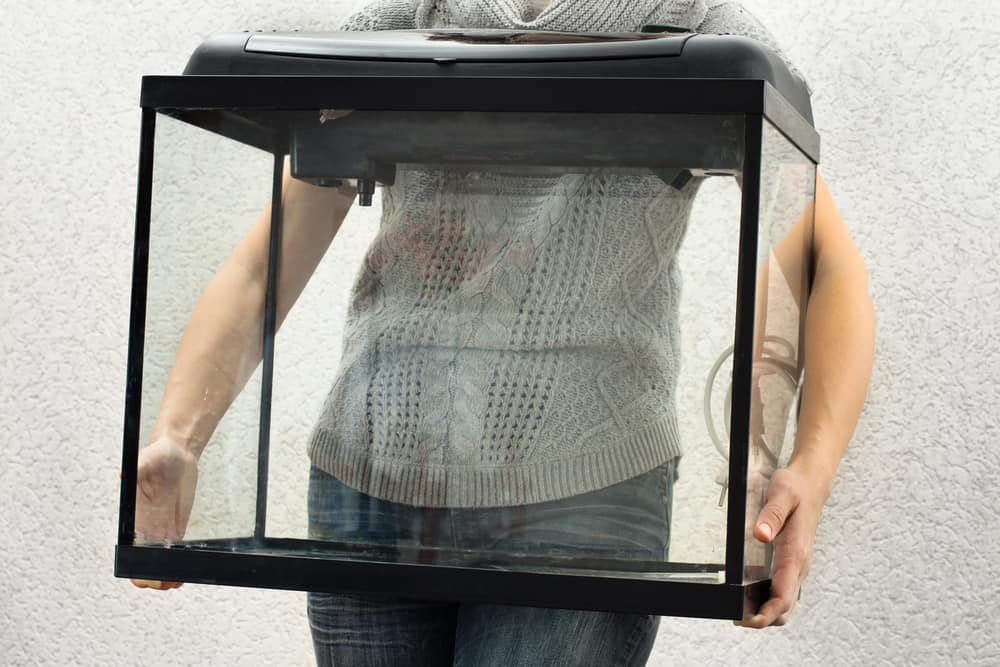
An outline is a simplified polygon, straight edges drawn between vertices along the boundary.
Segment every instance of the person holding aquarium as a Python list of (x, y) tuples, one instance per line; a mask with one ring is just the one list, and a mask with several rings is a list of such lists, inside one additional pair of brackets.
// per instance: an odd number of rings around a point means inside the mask
[[(488, 210), (471, 211), (460, 184), (435, 171), (408, 171), (384, 191), (382, 222), (353, 286), (340, 368), (310, 443), (309, 519), (311, 535), (335, 534), (361, 540), (417, 540), (430, 512), (457, 509), (476, 518), (470, 530), (558, 549), (633, 549), (644, 558), (663, 557), (669, 545), (669, 506), (680, 451), (673, 408), (661, 404), (664, 389), (675, 385), (676, 299), (663, 298), (653, 339), (639, 342), (628, 315), (606, 295), (649, 288), (668, 296), (680, 290), (674, 261), (701, 177), (681, 187), (635, 187), (638, 197), (618, 196), (637, 176), (592, 175), (577, 181), (498, 174), (489, 183)], [(785, 624), (810, 565), (814, 533), (866, 395), (874, 352), (874, 314), (864, 265), (822, 177), (817, 175), (815, 197), (814, 278), (805, 325), (805, 381), (794, 449), (787, 466), (774, 472), (753, 531), (758, 541), (775, 544), (771, 597), (744, 626), (756, 628)], [(377, 595), (309, 593), (308, 608), (317, 659), (320, 665), (642, 665), (648, 659), (658, 627), (658, 616), (419, 600)], [(179, 344), (149, 444), (140, 451), (135, 529), (138, 542), (181, 538), (192, 510), (200, 456), (219, 421), (260, 361), (270, 215), (269, 205), (198, 299)], [(691, 0), (373, 0), (350, 17), (342, 29), (483, 28), (588, 32), (634, 32), (649, 24), (677, 25), (701, 33), (746, 35), (781, 53), (771, 34), (737, 2)], [(357, 196), (352, 184), (321, 188), (295, 179), (286, 170), (283, 187), (283, 258), (276, 305), (279, 327), (321, 259)], [(642, 215), (655, 215), (663, 228), (651, 245), (633, 230)], [(519, 233), (484, 233), (483, 224), (501, 219)], [(134, 581), (137, 586), (166, 590), (181, 585), (175, 582)], [(348, 520), (351, 512), (377, 518), (362, 525)], [(634, 206), (607, 206), (613, 197)]]

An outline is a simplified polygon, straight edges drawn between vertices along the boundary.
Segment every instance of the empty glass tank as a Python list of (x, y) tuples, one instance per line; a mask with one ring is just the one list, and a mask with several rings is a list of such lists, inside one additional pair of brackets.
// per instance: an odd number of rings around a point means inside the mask
[[(231, 76), (146, 78), (117, 569), (118, 576), (310, 590), (368, 590), (440, 598), (740, 619), (767, 595), (770, 550), (751, 536), (768, 480), (792, 450), (810, 265), (817, 138), (809, 125), (766, 81), (719, 79), (708, 94), (692, 97), (681, 78), (658, 79), (661, 95), (648, 95), (650, 81), (504, 79), (482, 89), (443, 77), (431, 86), (404, 83), (387, 96), (378, 79)], [(563, 85), (557, 100), (544, 92)]]

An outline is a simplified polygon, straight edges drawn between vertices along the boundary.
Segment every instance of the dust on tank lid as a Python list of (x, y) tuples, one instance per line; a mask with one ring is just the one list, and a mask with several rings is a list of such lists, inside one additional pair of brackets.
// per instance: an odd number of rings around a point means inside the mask
[(700, 34), (669, 26), (647, 26), (640, 32), (614, 33), (588, 33), (487, 29), (458, 29), (359, 31), (312, 33), (236, 33), (212, 37), (201, 44), (189, 58), (184, 75), (262, 75), (372, 76), (633, 77), (715, 79), (753, 79), (767, 81), (812, 125), (808, 88), (771, 49), (752, 39), (733, 35)]

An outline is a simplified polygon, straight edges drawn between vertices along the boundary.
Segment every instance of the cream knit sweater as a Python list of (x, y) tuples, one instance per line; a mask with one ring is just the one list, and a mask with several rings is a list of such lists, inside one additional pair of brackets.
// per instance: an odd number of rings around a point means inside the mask
[[(310, 443), (312, 463), (364, 493), (392, 501), (425, 506), (478, 507), (533, 503), (574, 495), (624, 481), (681, 454), (673, 397), (679, 360), (677, 312), (681, 279), (675, 259), (700, 180), (695, 179), (678, 192), (654, 176), (610, 174), (516, 175), (487, 172), (453, 172), (402, 170), (393, 186), (384, 189), (382, 222), (353, 287), (340, 368)], [(538, 13), (532, 0), (374, 0), (349, 19), (344, 29), (363, 30), (456, 27), (483, 27), (577, 31), (634, 31), (650, 23), (681, 25), (702, 32), (744, 34), (775, 47), (773, 39), (738, 3), (697, 0), (553, 0)]]

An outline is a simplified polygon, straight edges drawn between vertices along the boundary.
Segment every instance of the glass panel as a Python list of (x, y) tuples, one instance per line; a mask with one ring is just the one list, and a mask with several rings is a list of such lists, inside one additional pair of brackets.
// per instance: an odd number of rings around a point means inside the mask
[(676, 489), (672, 555), (681, 560), (719, 564), (719, 581), (724, 575), (727, 516), (725, 494), (728, 489), (729, 405), (731, 399), (732, 357), (735, 323), (741, 192), (735, 177), (706, 178), (693, 209), (689, 231), (679, 256), (684, 285), (680, 311), (682, 360), (678, 385), (678, 413), (685, 450)]
[[(732, 176), (743, 158), (743, 117), (707, 115), (379, 112), (329, 109), (305, 112), (182, 112), (212, 133), (162, 117), (157, 134), (143, 442), (149, 442), (177, 342), (199, 295), (222, 266), (260, 274), (261, 251), (234, 265), (227, 257), (269, 207), (271, 156), (243, 144), (266, 146), (274, 129), (288, 131), (290, 154), (284, 180), (277, 337), (269, 451), (266, 539), (254, 540), (259, 384), (255, 374), (216, 428), (204, 405), (225, 406), (234, 376), (232, 355), (256, 365), (262, 304), (257, 280), (225, 291), (231, 310), (213, 306), (191, 338), (199, 363), (174, 386), (186, 402), (181, 426), (197, 428), (210, 443), (200, 461), (197, 499), (184, 541), (197, 548), (480, 566), (716, 582), (724, 568), (726, 516), (719, 502), (726, 460), (711, 443), (726, 440), (728, 357), (733, 340), (740, 192)], [(201, 350), (225, 316), (253, 323), (223, 346)]]
[[(309, 479), (309, 462), (307, 446), (340, 363), (351, 286), (365, 253), (379, 228), (383, 198), (376, 196), (371, 207), (352, 206), (339, 228), (334, 229), (337, 211), (350, 206), (355, 195), (349, 183), (343, 195), (335, 188), (314, 186), (290, 177), (284, 181), (285, 205), (283, 217), (286, 243), (299, 238), (310, 239), (309, 265), (317, 263), (311, 277), (306, 270), (298, 273), (299, 279), (308, 281), (282, 323), (276, 340), (268, 482), (267, 533), (271, 537), (308, 539), (307, 494)], [(290, 267), (305, 269), (302, 252), (286, 245), (280, 261), (281, 284), (288, 284)]]
[[(331, 557), (580, 572), (717, 582), (724, 567), (725, 519), (717, 476), (725, 466), (705, 427), (706, 380), (720, 356), (724, 362), (733, 339), (740, 193), (732, 174), (742, 159), (743, 121), (739, 116), (697, 116), (359, 112), (327, 109), (295, 122), (285, 204), (282, 282), (308, 276), (313, 262), (320, 263), (277, 336), (269, 477), (267, 547), (274, 553), (309, 553)], [(346, 191), (355, 178), (361, 192), (375, 190), (371, 208), (354, 203), (331, 243)], [(719, 436), (725, 444), (725, 367), (710, 395)], [(681, 449), (680, 480), (673, 484)]]
[[(228, 256), (253, 226), (270, 197), (273, 159), (268, 154), (159, 113), (156, 126), (140, 436), (140, 483), (137, 492), (136, 533), (139, 544), (181, 540), (183, 516), (194, 492), (195, 475), (179, 449), (187, 439), (211, 441), (197, 467), (197, 491), (183, 538), (188, 539), (231, 538), (250, 535), (253, 531), (260, 394), (260, 371), (253, 372), (260, 350), (262, 305), (261, 292), (240, 294), (244, 316), (240, 325), (227, 315), (222, 282), (237, 280), (246, 267), (230, 264), (220, 272)], [(215, 291), (198, 306), (198, 318), (181, 339), (195, 304), (211, 283)], [(238, 394), (226, 411), (226, 396)], [(241, 394), (237, 386), (252, 372)], [(173, 364), (180, 345), (182, 363)]]
[(815, 165), (765, 119), (763, 124), (758, 257), (758, 271), (753, 380), (754, 391), (751, 400), (751, 419), (744, 582), (769, 578), (773, 546), (764, 545), (753, 538), (753, 523), (764, 503), (766, 488), (775, 470), (786, 462), (791, 452), (794, 439), (797, 392), (801, 375), (804, 310), (808, 292), (809, 264), (813, 234), (815, 182)]

